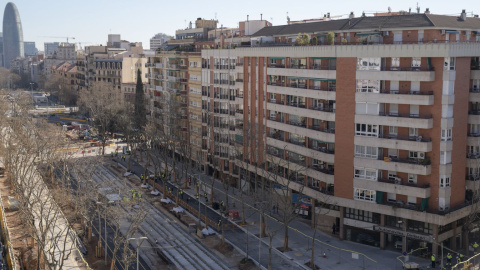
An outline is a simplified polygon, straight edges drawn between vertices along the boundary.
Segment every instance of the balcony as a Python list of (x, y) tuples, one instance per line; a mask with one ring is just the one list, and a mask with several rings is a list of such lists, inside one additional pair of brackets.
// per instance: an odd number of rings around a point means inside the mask
[(480, 176), (476, 175), (467, 175), (466, 178), (466, 189), (469, 190), (476, 191), (480, 189)]
[(428, 152), (432, 151), (432, 143), (430, 138), (424, 138), (421, 136), (415, 136), (417, 137), (391, 135), (379, 134), (378, 137), (356, 136), (355, 135), (354, 142), (357, 145), (361, 145), (393, 149), (397, 149), (413, 151)]
[(323, 112), (325, 111), (315, 112), (315, 113), (311, 110), (304, 108), (302, 108), (302, 104), (301, 103), (296, 105), (295, 107), (293, 103), (290, 104), (292, 105), (275, 104), (275, 103), (271, 102), (267, 103), (267, 109), (270, 110), (284, 113), (288, 114), (292, 114), (296, 115), (300, 117), (305, 117), (328, 121), (335, 121), (335, 113), (331, 112)]
[[(269, 118), (267, 122), (267, 127), (279, 130), (286, 132), (294, 133), (302, 136), (309, 137), (316, 140), (330, 142), (334, 143), (335, 141), (334, 129), (330, 129), (317, 126), (306, 127), (303, 125), (292, 125), (284, 123), (283, 119), (276, 119)], [(318, 131), (313, 133), (312, 130)]]
[(384, 158), (382, 157), (378, 159), (371, 159), (367, 158), (355, 157), (354, 160), (354, 166), (360, 167), (364, 167), (382, 170), (396, 171), (399, 172), (415, 174), (424, 175), (431, 175), (431, 169), (430, 160), (428, 159), (423, 160), (415, 159)]
[(480, 88), (475, 87), (475, 88), (470, 89), (469, 100), (471, 102), (480, 102)]
[(423, 92), (410, 91), (406, 92), (392, 91), (384, 91), (380, 93), (370, 93), (356, 92), (356, 102), (366, 102), (391, 103), (399, 104), (422, 105), (434, 105), (434, 100), (433, 91)]
[(378, 181), (369, 180), (357, 178), (353, 178), (353, 183), (354, 187), (380, 191), (384, 192), (397, 194), (421, 198), (429, 198), (431, 195), (431, 189), (429, 185), (418, 185), (414, 183), (402, 183), (401, 179), (394, 180), (388, 179), (378, 179)]
[(270, 83), (267, 87), (268, 93), (280, 94), (285, 95), (292, 95), (300, 97), (305, 97), (317, 99), (332, 100), (336, 100), (336, 95), (335, 88), (321, 88), (318, 86), (309, 86), (312, 88), (306, 88), (290, 87), (278, 85), (275, 83)]
[(334, 153), (327, 151), (322, 151), (318, 149), (311, 149), (306, 147), (305, 142), (300, 142), (291, 140), (288, 142), (281, 141), (273, 138), (267, 137), (267, 144), (277, 148), (284, 149), (295, 153), (299, 155), (306, 156), (319, 160), (329, 163), (334, 163)]
[(480, 79), (480, 69), (475, 69), (477, 70), (471, 70), (470, 79), (472, 80), (476, 80)]
[(427, 129), (431, 129), (433, 126), (433, 120), (432, 115), (424, 115), (404, 113), (385, 113), (381, 112), (377, 115), (357, 114), (355, 116), (355, 122), (360, 123), (391, 126), (396, 126), (414, 128)]
[(280, 66), (269, 66), (267, 69), (267, 75), (278, 76), (300, 77), (305, 78), (316, 78), (336, 80), (336, 70), (324, 69), (310, 69), (302, 68), (304, 69), (296, 68), (285, 68), (282, 64), (282, 68), (277, 68)]
[(468, 124), (476, 124), (480, 123), (480, 111), (469, 111), (468, 114)]
[(435, 72), (433, 69), (412, 67), (410, 68), (391, 67), (389, 68), (383, 68), (380, 71), (376, 70), (356, 70), (356, 80), (382, 80), (405, 81), (430, 81), (430, 82), (435, 80)]

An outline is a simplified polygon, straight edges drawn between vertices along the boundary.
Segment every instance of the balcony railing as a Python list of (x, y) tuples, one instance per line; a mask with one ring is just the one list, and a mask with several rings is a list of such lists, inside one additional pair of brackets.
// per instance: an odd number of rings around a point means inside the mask
[(431, 142), (431, 139), (429, 138), (425, 138), (421, 136), (401, 136), (390, 134), (378, 134), (378, 138), (388, 139), (397, 140), (411, 141), (424, 142)]
[(333, 154), (336, 152), (333, 150), (331, 150), (326, 147), (322, 146), (315, 146), (311, 144), (310, 145), (308, 148), (313, 150), (328, 154)]
[(434, 70), (433, 67), (381, 67), (381, 71), (432, 71)]
[(388, 178), (384, 179), (378, 179), (378, 182), (388, 183), (393, 184), (406, 186), (422, 188), (428, 188), (431, 186), (427, 183), (428, 184), (420, 184), (422, 185), (415, 183), (408, 183), (410, 182), (404, 183), (403, 184), (402, 179), (399, 178), (395, 179), (391, 179)]
[(480, 180), (480, 176), (478, 175), (467, 175), (466, 178), (466, 180), (473, 181), (478, 181)]
[(471, 87), (470, 92), (475, 93), (480, 93), (480, 88), (472, 88)]
[(473, 153), (467, 153), (466, 157), (470, 159), (480, 159), (480, 153), (475, 153), (471, 152)]
[(405, 159), (403, 158), (385, 157), (380, 156), (379, 155), (378, 160), (384, 160), (387, 158), (389, 158), (390, 162), (394, 162), (410, 164), (421, 165), (425, 166), (430, 165), (431, 165), (431, 161), (429, 157), (427, 157), (424, 159), (415, 159), (409, 158)]
[(393, 94), (410, 95), (433, 95), (433, 91), (421, 91), (423, 92), (417, 91), (408, 91), (390, 90), (381, 90), (380, 93), (383, 94)]
[(305, 107), (305, 102), (290, 102), (286, 104), (289, 106), (301, 108), (305, 108), (306, 106)]
[(335, 134), (335, 129), (333, 128), (322, 127), (314, 125), (314, 126), (307, 127), (310, 129), (322, 132)]
[(306, 83), (292, 83), (288, 86), (290, 87), (295, 88), (307, 89), (307, 87)]
[(381, 112), (377, 115), (382, 116), (400, 117), (405, 118), (414, 118), (427, 119), (431, 119), (432, 117), (432, 115), (428, 114), (419, 114), (401, 113), (395, 113)]
[(334, 175), (334, 170), (327, 169), (323, 168), (320, 166), (316, 164), (315, 163), (312, 167), (312, 169), (313, 169), (320, 172), (330, 175)]
[(326, 112), (332, 112), (334, 111), (333, 108), (328, 107), (324, 106), (312, 106), (308, 109), (314, 110)]
[(467, 136), (472, 137), (480, 137), (480, 133), (467, 133)]
[(288, 124), (296, 126), (303, 127), (304, 127), (305, 129), (306, 125), (304, 122), (290, 121), (289, 120)]
[(271, 64), (267, 67), (272, 68), (285, 68), (285, 65), (283, 64)]
[(473, 111), (469, 111), (468, 114), (473, 115), (480, 115), (480, 111), (472, 110)]
[(288, 142), (296, 145), (305, 147), (306, 145), (306, 141), (300, 141), (293, 139), (290, 138), (288, 141)]

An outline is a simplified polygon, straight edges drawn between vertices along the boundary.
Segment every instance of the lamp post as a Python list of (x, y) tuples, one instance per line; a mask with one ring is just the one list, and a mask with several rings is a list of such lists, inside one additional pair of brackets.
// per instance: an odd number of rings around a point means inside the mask
[(195, 184), (197, 189), (197, 193), (198, 199), (197, 198), (198, 204), (198, 221), (197, 232), (200, 228), (201, 218), (200, 205), (201, 207), (200, 200), (200, 186), (198, 182), (197, 184), (196, 178), (197, 175), (200, 183), (200, 178), (198, 174), (194, 174), (194, 184)]
[[(128, 241), (133, 240), (137, 240), (136, 256), (137, 258), (137, 270), (139, 269), (139, 249), (141, 245), (145, 239), (149, 239), (146, 237), (140, 237), (138, 238), (131, 238), (127, 239)], [(127, 267), (128, 269), (128, 266)]]

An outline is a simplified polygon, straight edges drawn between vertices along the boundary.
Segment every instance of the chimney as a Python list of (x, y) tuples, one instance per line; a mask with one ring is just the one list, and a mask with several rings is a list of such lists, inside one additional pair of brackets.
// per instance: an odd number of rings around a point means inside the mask
[(465, 9), (463, 9), (461, 14), (460, 15), (460, 19), (461, 21), (465, 21), (466, 19), (466, 13)]
[(411, 8), (409, 8), (409, 12), (407, 13), (411, 14)]
[(327, 18), (330, 18), (330, 12), (327, 13)]
[(354, 17), (354, 12), (352, 11), (349, 15), (349, 19), (353, 19), (355, 16)]
[(261, 15), (261, 21), (264, 20), (262, 19), (263, 15), (263, 14), (259, 14)]
[(417, 9), (417, 14), (421, 13), (420, 12), (420, 7), (418, 5), (416, 9)]
[(430, 11), (428, 7), (427, 9), (426, 7), (425, 14), (430, 14)]
[(362, 16), (360, 17), (366, 17), (365, 12), (362, 12)]

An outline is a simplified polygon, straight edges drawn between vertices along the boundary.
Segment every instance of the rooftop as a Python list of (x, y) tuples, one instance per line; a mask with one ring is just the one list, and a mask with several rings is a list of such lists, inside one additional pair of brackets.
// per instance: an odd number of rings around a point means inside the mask
[(460, 17), (443, 15), (427, 14), (420, 14), (416, 13), (414, 14), (368, 17), (363, 17), (315, 22), (311, 23), (301, 23), (268, 27), (265, 27), (252, 35), (253, 37), (260, 36), (270, 36), (293, 35), (300, 33), (337, 32), (345, 32), (366, 30), (367, 31), (375, 30), (380, 31), (393, 29), (416, 28), (451, 29), (460, 29), (480, 31), (480, 19), (475, 17), (468, 17), (464, 20), (461, 20)]

